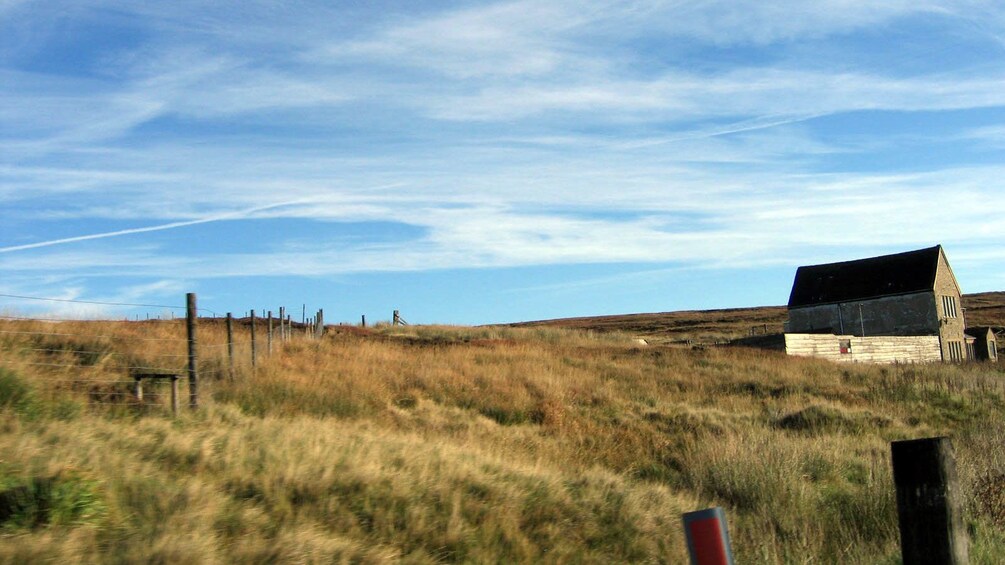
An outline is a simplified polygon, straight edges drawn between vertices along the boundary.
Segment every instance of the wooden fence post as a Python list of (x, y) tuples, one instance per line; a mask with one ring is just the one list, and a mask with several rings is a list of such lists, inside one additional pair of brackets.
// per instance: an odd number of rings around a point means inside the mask
[(322, 338), (324, 333), (324, 328), (323, 309), (319, 309), (317, 313), (315, 334), (318, 339)]
[(271, 310), (268, 311), (267, 336), (267, 343), (268, 355), (271, 356), (273, 351), (273, 314)]
[(957, 480), (952, 444), (947, 436), (892, 442), (891, 446), (893, 470), (897, 501), (903, 565), (931, 564), (962, 565), (968, 563), (968, 538), (963, 524), (961, 497)]
[(285, 307), (281, 306), (279, 310), (280, 338), (283, 342), (287, 341), (286, 332), (284, 324), (286, 314), (285, 313)]
[(188, 338), (188, 371), (190, 398), (190, 407), (193, 409), (198, 408), (198, 380), (197, 357), (197, 302), (195, 293), (187, 293), (186, 298), (187, 306), (186, 323)]
[(366, 319), (365, 315), (362, 315), (361, 318), (361, 325), (364, 329), (366, 326)]
[(234, 352), (233, 329), (233, 318), (232, 313), (228, 312), (226, 315), (226, 325), (227, 347), (228, 357), (231, 376), (233, 376), (234, 362)]
[(396, 326), (400, 324), (400, 314), (399, 310), (394, 310), (393, 312), (392, 325)]
[(178, 375), (171, 375), (171, 400), (172, 412), (173, 416), (177, 416), (178, 410), (178, 398), (179, 394), (178, 385)]
[(256, 347), (256, 320), (255, 311), (251, 309), (250, 314), (250, 323), (251, 345), (251, 358), (252, 370), (254, 371), (256, 367), (256, 358), (257, 354)]

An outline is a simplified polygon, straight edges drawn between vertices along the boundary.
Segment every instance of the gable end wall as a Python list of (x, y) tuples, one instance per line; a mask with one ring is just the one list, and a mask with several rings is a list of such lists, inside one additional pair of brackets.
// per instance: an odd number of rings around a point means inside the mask
[[(965, 322), (960, 289), (950, 266), (944, 254), (940, 253), (939, 262), (934, 285), (934, 295), (937, 311), (940, 337), (943, 359), (947, 360), (951, 358), (949, 351), (949, 342), (954, 341), (964, 344), (964, 334)], [(942, 296), (951, 296), (955, 298), (957, 309), (957, 314), (955, 318), (948, 317), (943, 307)], [(964, 345), (963, 353), (966, 357), (966, 349)]]

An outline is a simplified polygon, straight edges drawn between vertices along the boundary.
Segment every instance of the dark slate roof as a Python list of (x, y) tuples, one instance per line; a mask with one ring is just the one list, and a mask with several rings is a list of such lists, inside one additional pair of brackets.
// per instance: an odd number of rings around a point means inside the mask
[(844, 262), (798, 267), (788, 303), (788, 308), (858, 300), (930, 290), (934, 288), (941, 246), (888, 255)]

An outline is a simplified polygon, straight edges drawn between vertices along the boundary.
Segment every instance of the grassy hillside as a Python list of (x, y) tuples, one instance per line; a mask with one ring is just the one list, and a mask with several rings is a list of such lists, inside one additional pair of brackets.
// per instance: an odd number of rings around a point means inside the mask
[(966, 310), (967, 323), (971, 326), (991, 326), (1005, 328), (1005, 292), (989, 292), (985, 293), (963, 295), (963, 305)]
[[(703, 343), (710, 343), (754, 335), (781, 333), (787, 317), (787, 309), (783, 306), (760, 307), (605, 316), (560, 319), (517, 323), (512, 327), (556, 327), (603, 332), (620, 332), (640, 337), (656, 343), (680, 342), (690, 340)], [(968, 325), (973, 326), (990, 326), (1005, 328), (1005, 292), (987, 292), (964, 295), (962, 301)]]
[(548, 327), (600, 332), (616, 332), (643, 338), (652, 343), (660, 344), (689, 341), (711, 343), (752, 335), (781, 333), (787, 317), (787, 308), (779, 306), (758, 307), (695, 311), (684, 311), (573, 318), (526, 322), (512, 324), (512, 327)]
[(189, 563), (275, 562), (434, 563), (685, 562), (679, 513), (716, 504), (727, 508), (738, 563), (897, 563), (898, 542), (888, 449), (890, 440), (950, 434), (956, 446), (975, 563), (994, 563), (1005, 551), (1005, 391), (1001, 366), (846, 366), (744, 349), (637, 347), (627, 336), (548, 328), (379, 328), (370, 332), (342, 329), (317, 342), (299, 335), (251, 368), (243, 329), (236, 368), (228, 368), (221, 326), (202, 324), (202, 408), (171, 419), (161, 389), (151, 386), (142, 405), (129, 395), (127, 367), (182, 367), (185, 348), (182, 323), (0, 323), (0, 562)]

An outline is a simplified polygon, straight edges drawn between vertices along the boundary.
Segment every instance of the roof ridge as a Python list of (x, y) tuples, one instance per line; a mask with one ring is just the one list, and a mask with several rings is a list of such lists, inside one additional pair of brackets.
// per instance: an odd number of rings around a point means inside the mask
[(941, 245), (891, 254), (846, 261), (803, 266), (797, 269), (788, 304), (789, 308), (868, 299), (933, 290), (943, 250)]

